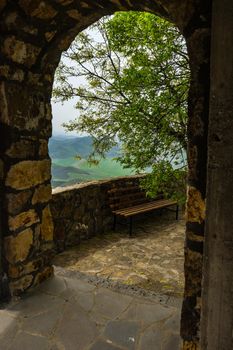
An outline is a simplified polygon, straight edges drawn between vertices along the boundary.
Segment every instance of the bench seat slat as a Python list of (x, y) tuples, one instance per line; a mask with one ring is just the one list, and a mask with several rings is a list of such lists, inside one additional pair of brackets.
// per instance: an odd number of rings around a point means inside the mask
[(123, 209), (115, 210), (112, 212), (116, 215), (118, 215), (126, 217), (137, 215), (137, 214), (147, 212), (152, 210), (166, 207), (174, 205), (177, 205), (177, 201), (171, 200), (157, 200), (153, 202), (144, 203), (144, 204), (135, 205), (132, 207), (125, 208)]
[(141, 208), (154, 206), (159, 207), (159, 206), (164, 204), (167, 205), (172, 205), (177, 203), (176, 201), (168, 199), (163, 199), (154, 201), (147, 202), (142, 204), (134, 205), (117, 210), (113, 211), (117, 214), (121, 212), (132, 210), (134, 210), (136, 208), (138, 210), (142, 209)]

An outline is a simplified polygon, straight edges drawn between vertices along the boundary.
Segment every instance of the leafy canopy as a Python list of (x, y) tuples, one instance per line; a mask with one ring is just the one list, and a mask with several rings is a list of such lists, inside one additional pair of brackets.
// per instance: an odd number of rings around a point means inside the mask
[[(121, 150), (118, 159), (125, 167), (133, 168), (138, 172), (150, 171), (143, 184), (149, 195), (153, 196), (162, 189), (169, 195), (171, 191), (179, 192), (179, 186), (183, 186), (186, 157), (187, 135), (186, 131), (187, 117), (187, 97), (189, 81), (189, 64), (184, 39), (176, 28), (168, 22), (150, 13), (132, 12), (123, 13), (119, 12), (113, 16), (102, 19), (78, 35), (71, 47), (64, 55), (56, 74), (54, 97), (62, 102), (76, 97), (76, 107), (79, 113), (78, 119), (65, 124), (66, 130), (89, 133), (93, 138), (94, 151), (89, 158), (92, 162), (100, 157), (104, 157), (107, 151), (113, 146), (120, 142)], [(81, 84), (80, 80), (85, 79), (85, 83)]]

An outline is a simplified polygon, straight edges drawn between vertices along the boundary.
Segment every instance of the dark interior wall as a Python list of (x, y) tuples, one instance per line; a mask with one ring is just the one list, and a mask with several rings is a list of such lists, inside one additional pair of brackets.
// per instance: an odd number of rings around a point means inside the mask
[(0, 63), (1, 155), (3, 162), (3, 180), (4, 184), (2, 194), (4, 242), (4, 264), (12, 294), (19, 293), (37, 284), (52, 274), (51, 259), (51, 251), (53, 244), (53, 227), (49, 204), (51, 196), (50, 177), (50, 160), (48, 154), (47, 143), (51, 133), (51, 111), (50, 100), (54, 73), (63, 50), (67, 49), (79, 31), (83, 29), (104, 15), (112, 13), (117, 10), (141, 10), (153, 12), (174, 22), (185, 36), (189, 52), (192, 76), (191, 87), (189, 98), (189, 182), (187, 213), (187, 235), (185, 253), (185, 269), (186, 281), (182, 319), (182, 335), (184, 339), (184, 349), (198, 349), (200, 311), (202, 264), (202, 252), (205, 212), (206, 163), (209, 81), (210, 1), (197, 0), (187, 1), (174, 0), (154, 1), (147, 0), (143, 1), (107, 0), (96, 1), (50, 0), (45, 1), (33, 0), (22, 0), (16, 1), (0, 0), (1, 21), (0, 25), (1, 39), (0, 43), (1, 55)]
[(3, 187), (4, 189), (3, 180), (4, 176), (3, 171), (4, 164), (2, 159), (0, 159), (0, 301), (5, 299), (3, 282), (4, 280), (3, 258), (3, 250), (2, 252), (3, 246), (3, 237), (2, 218), (2, 202), (1, 198), (3, 198)]
[(210, 110), (208, 149), (207, 204), (207, 220), (205, 238), (204, 276), (204, 284), (202, 322), (202, 349), (215, 350), (233, 349), (233, 300), (232, 296), (233, 290), (233, 175), (233, 43), (233, 2), (229, 0), (213, 0), (213, 7), (212, 42)]
[(190, 61), (191, 75), (188, 112), (189, 117), (188, 122), (188, 162), (189, 166), (186, 211), (186, 231), (185, 254), (185, 285), (184, 298), (182, 310), (181, 329), (181, 334), (184, 340), (184, 349), (199, 349), (200, 324), (202, 284), (203, 247), (205, 224), (206, 179), (207, 165), (207, 140), (209, 105), (209, 94), (210, 48), (210, 36), (211, 8), (210, 3), (203, 3), (202, 14), (202, 21), (198, 12), (193, 18), (190, 26), (187, 26), (185, 34)]

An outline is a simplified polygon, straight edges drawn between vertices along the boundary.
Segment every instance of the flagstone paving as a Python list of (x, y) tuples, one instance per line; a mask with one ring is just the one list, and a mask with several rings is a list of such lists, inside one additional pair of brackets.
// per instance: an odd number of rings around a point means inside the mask
[(178, 350), (180, 346), (179, 328), (180, 312), (180, 307), (174, 307), (160, 302), (156, 299), (144, 298), (115, 292), (111, 290), (77, 278), (64, 277), (67, 272), (58, 270), (54, 278), (44, 283), (32, 292), (27, 294), (20, 300), (15, 300), (0, 310), (0, 350), (128, 350)]
[(183, 220), (175, 221), (173, 216), (167, 215), (160, 217), (156, 215), (148, 219), (142, 218), (134, 225), (135, 237), (129, 238), (127, 234), (127, 228), (120, 227), (116, 232), (90, 239), (79, 246), (68, 250), (55, 258), (55, 277), (51, 279), (32, 291), (4, 306), (0, 310), (0, 350), (179, 350), (181, 346), (179, 331), (183, 283), (183, 260), (184, 226)]
[(167, 211), (160, 217), (155, 211), (155, 214), (138, 218), (134, 225), (134, 234), (133, 238), (128, 238), (128, 228), (118, 224), (116, 233), (111, 232), (107, 234), (94, 237), (73, 248), (69, 248), (64, 252), (56, 256), (54, 260), (54, 264), (72, 271), (78, 271), (81, 273), (98, 278), (107, 280), (110, 284), (115, 281), (125, 285), (141, 288), (145, 290), (167, 295), (172, 296), (182, 297), (184, 286), (184, 274), (183, 270), (184, 260), (184, 233), (185, 231), (183, 218), (177, 221), (174, 218), (174, 213), (167, 214)]

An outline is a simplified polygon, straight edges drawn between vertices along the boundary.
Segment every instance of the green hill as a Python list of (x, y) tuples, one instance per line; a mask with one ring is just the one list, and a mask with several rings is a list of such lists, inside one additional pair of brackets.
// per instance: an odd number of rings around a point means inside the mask
[[(108, 154), (107, 158), (100, 161), (100, 163), (96, 166), (91, 166), (88, 164), (86, 159), (88, 155), (92, 150), (92, 140), (90, 136), (81, 137), (59, 136), (55, 136), (50, 139), (49, 146), (49, 153), (52, 160), (52, 187), (71, 185), (77, 183), (88, 181), (101, 179), (118, 176), (132, 175), (133, 171), (130, 169), (125, 169), (117, 162), (113, 159), (119, 151), (119, 147), (114, 147)], [(74, 157), (79, 154), (83, 159), (78, 160)]]
[(88, 155), (92, 150), (92, 141), (91, 137), (88, 136), (84, 137), (77, 137), (55, 136), (50, 139), (49, 144), (49, 152), (52, 159), (58, 158), (59, 159), (65, 159), (71, 157), (73, 157), (79, 153), (82, 158), (86, 158)]
[[(66, 159), (70, 157), (74, 157), (79, 154), (82, 158), (86, 158), (92, 152), (93, 148), (92, 143), (92, 139), (90, 136), (76, 137), (69, 136), (63, 135), (58, 136), (54, 136), (50, 139), (49, 144), (49, 151), (51, 159)], [(113, 147), (108, 153), (108, 157), (116, 157), (119, 151), (119, 147)]]

